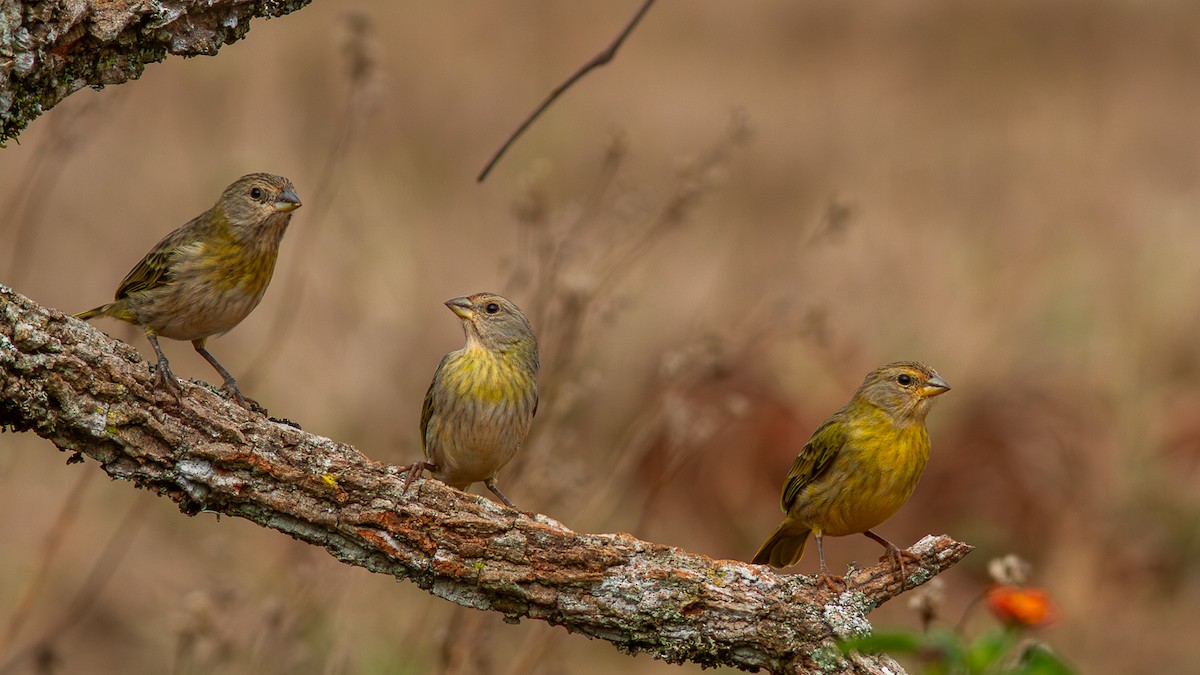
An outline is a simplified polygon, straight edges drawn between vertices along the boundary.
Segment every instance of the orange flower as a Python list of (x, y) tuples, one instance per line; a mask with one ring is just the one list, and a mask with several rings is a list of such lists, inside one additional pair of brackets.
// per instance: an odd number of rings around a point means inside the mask
[(1057, 619), (1058, 613), (1046, 589), (1032, 587), (1018, 587), (1007, 585), (996, 585), (989, 589), (986, 596), (989, 607), (994, 616), (1010, 626), (1033, 627), (1049, 624)]

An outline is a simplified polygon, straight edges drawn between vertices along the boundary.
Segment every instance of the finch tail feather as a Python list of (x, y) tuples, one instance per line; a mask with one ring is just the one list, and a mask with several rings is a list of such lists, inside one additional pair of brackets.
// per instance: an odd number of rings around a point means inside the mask
[(806, 542), (810, 533), (810, 529), (785, 520), (772, 534), (760, 548), (752, 560), (753, 564), (767, 564), (776, 568), (783, 568), (794, 564), (802, 558)]
[(72, 315), (76, 318), (84, 320), (88, 320), (98, 316), (101, 316), (105, 314), (110, 305), (106, 304)]

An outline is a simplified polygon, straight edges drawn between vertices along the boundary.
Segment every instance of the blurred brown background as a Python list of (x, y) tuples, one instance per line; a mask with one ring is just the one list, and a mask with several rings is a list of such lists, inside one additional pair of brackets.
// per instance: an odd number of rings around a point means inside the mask
[[(987, 584), (986, 561), (1011, 552), (1026, 558), (1060, 604), (1061, 620), (1042, 635), (1085, 673), (1195, 672), (1200, 540), (1200, 298), (1200, 4), (1177, 2), (669, 2), (656, 6), (613, 64), (590, 75), (553, 107), (481, 186), (473, 178), (493, 150), (548, 91), (614, 36), (636, 4), (515, 1), (454, 3), (318, 2), (292, 16), (255, 24), (248, 38), (207, 59), (169, 59), (127, 85), (72, 95), (0, 153), (0, 280), (45, 304), (76, 312), (107, 300), (123, 275), (159, 237), (210, 206), (226, 183), (253, 170), (290, 176), (306, 204), (295, 216), (272, 287), (255, 315), (209, 348), (269, 410), (393, 464), (415, 460), (420, 402), (440, 355), (461, 345), (460, 327), (441, 301), (480, 289), (503, 292), (529, 311), (543, 341), (543, 404), (525, 455), (500, 476), (512, 500), (585, 531), (623, 531), (711, 556), (746, 560), (779, 520), (778, 489), (795, 453), (819, 420), (842, 404), (870, 367), (898, 358), (927, 360), (955, 387), (929, 418), (935, 455), (911, 503), (880, 530), (897, 543), (944, 531), (979, 548), (946, 576), (945, 624), (952, 625)], [(336, 563), (327, 553), (233, 519), (181, 516), (168, 501), (103, 478), (93, 465), (72, 466), (40, 438), (0, 434), (0, 644), (9, 656), (50, 635), (41, 663), (59, 673), (667, 673), (678, 669), (540, 624), (458, 609), (407, 584)], [(830, 565), (875, 561), (879, 546), (858, 536), (829, 541)], [(179, 376), (217, 378), (186, 343), (163, 342)], [(915, 627), (918, 621), (901, 598), (871, 615), (876, 627)], [(139, 331), (105, 319), (98, 327), (151, 353)]]

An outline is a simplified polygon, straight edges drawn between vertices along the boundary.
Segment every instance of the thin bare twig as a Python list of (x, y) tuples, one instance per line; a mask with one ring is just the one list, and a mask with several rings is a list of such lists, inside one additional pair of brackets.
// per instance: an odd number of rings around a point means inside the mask
[(493, 168), (516, 140), (554, 101), (576, 82), (592, 70), (607, 64), (613, 59), (619, 49), (656, 0), (645, 0), (618, 36), (603, 50), (596, 55), (550, 93), (547, 97), (522, 123), (491, 158), (477, 178), (477, 182), (483, 182)]

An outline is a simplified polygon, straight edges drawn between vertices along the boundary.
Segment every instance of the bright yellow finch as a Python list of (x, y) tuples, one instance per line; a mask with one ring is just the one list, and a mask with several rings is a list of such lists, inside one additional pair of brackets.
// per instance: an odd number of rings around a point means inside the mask
[(222, 375), (225, 387), (243, 407), (250, 407), (232, 375), (204, 348), (208, 337), (225, 333), (237, 325), (258, 305), (272, 277), (281, 239), (295, 209), (302, 205), (289, 179), (260, 172), (242, 177), (226, 188), (214, 206), (163, 238), (126, 276), (115, 293), (115, 301), (75, 315), (83, 320), (105, 315), (142, 327), (157, 356), (159, 383), (179, 396), (181, 387), (158, 343), (157, 337), (191, 341), (196, 351)]
[(466, 346), (445, 355), (438, 366), (424, 400), (420, 428), (424, 460), (411, 466), (406, 484), (425, 469), (431, 470), (436, 478), (463, 491), (475, 482), (483, 482), (507, 507), (516, 508), (496, 485), (495, 476), (520, 450), (537, 409), (538, 397), (536, 378), (539, 366), (537, 341), (528, 319), (516, 305), (500, 296), (488, 292), (451, 299), (445, 303), (460, 319), (466, 336)]
[(870, 372), (848, 403), (819, 426), (797, 456), (783, 486), (780, 505), (787, 516), (754, 556), (753, 563), (785, 567), (800, 561), (810, 531), (816, 541), (821, 579), (831, 590), (841, 579), (830, 574), (823, 557), (823, 537), (862, 533), (884, 546), (887, 552), (880, 560), (890, 559), (900, 573), (903, 585), (905, 577), (902, 556), (913, 557), (871, 530), (895, 514), (910, 497), (926, 466), (931, 443), (924, 423), (934, 398), (951, 388), (932, 368), (917, 362), (895, 362)]

